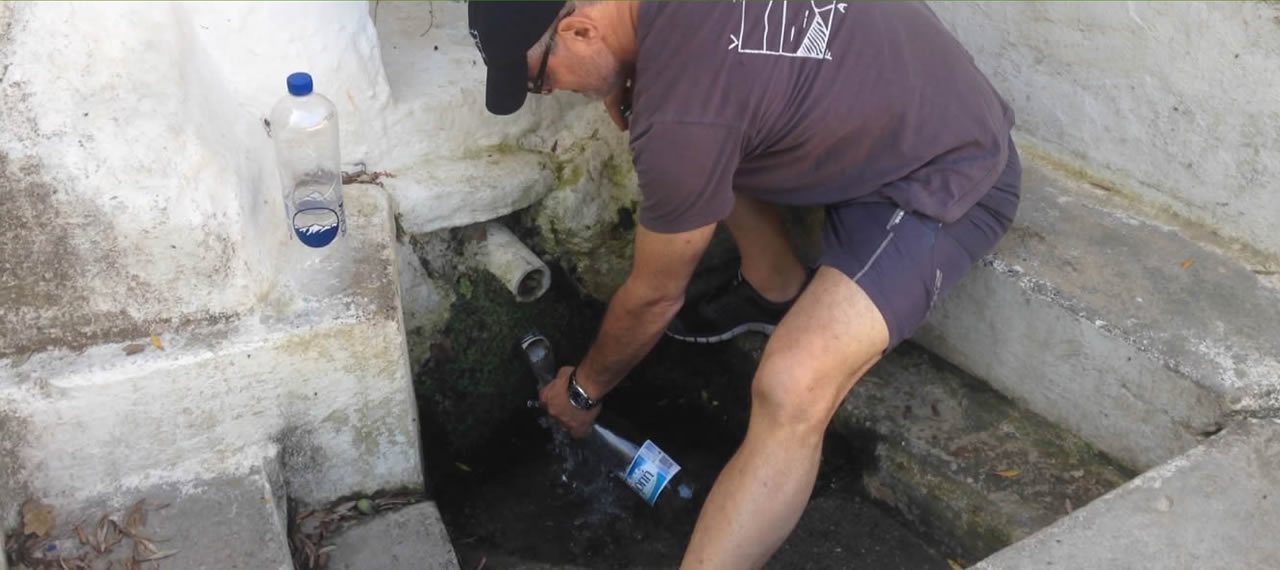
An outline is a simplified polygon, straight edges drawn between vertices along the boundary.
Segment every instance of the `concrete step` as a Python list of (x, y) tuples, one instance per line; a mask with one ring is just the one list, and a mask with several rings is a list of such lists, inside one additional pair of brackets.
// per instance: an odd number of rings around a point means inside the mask
[[(280, 260), (298, 274), (286, 275), (260, 303), (260, 312), (179, 329), (155, 331), (157, 343), (145, 337), (77, 351), (52, 350), (0, 364), (0, 499), (0, 524), (14, 526), (21, 503), (34, 495), (61, 509), (122, 489), (199, 480), (225, 472), (227, 459), (246, 447), (271, 442), (280, 445), (284, 475), (292, 498), (304, 505), (324, 504), (350, 494), (423, 487), (417, 415), (403, 330), (392, 213), (385, 191), (373, 186), (347, 186), (346, 207), (349, 227), (344, 246), (332, 258), (310, 261)], [(332, 288), (327, 294), (299, 290), (289, 283)], [(314, 270), (330, 261), (345, 264), (330, 273)]]
[(1076, 178), (1025, 152), (1023, 201), (1012, 231), (944, 300), (915, 340), (1032, 410), (1075, 432), (1136, 470), (1143, 471), (1185, 452), (1212, 435), (1233, 417), (1273, 414), (1280, 406), (1280, 351), (1275, 336), (1275, 323), (1280, 322), (1280, 291), (1273, 261), (1204, 231), (1143, 209), (1097, 183)]
[(1127, 570), (1189, 568), (1200, 570), (1280, 569), (1280, 544), (1274, 538), (1280, 523), (1280, 477), (1280, 423), (1276, 420), (1241, 420), (1197, 448), (1146, 473), (1038, 533), (976, 564), (979, 570), (1021, 570), (1047, 568), (1123, 569)]
[[(900, 514), (916, 529), (940, 545), (940, 550), (961, 561), (976, 561), (1031, 534), (1129, 480), (1135, 474), (1102, 453), (1081, 438), (1020, 406), (994, 389), (909, 341), (885, 356), (855, 385), (832, 421), (831, 431), (844, 437), (864, 464), (863, 485), (869, 495)], [(765, 338), (755, 334), (738, 337), (736, 345), (759, 359)]]
[(331, 570), (455, 570), (460, 567), (443, 521), (434, 502), (428, 501), (412, 505), (374, 517), (344, 530), (334, 538), (327, 568)]
[[(146, 558), (157, 558), (140, 566), (160, 570), (196, 569), (293, 570), (287, 535), (286, 496), (282, 477), (280, 449), (268, 444), (246, 450), (238, 456), (223, 460), (229, 469), (218, 476), (180, 483), (166, 483), (144, 488), (122, 490), (86, 502), (69, 509), (45, 508), (57, 525), (45, 539), (22, 543), (28, 565), (18, 559), (12, 569), (78, 567), (69, 562), (78, 559), (92, 569), (131, 567), (128, 562), (142, 563)], [(49, 563), (43, 567), (34, 561), (42, 556)]]
[(916, 346), (905, 343), (882, 360), (857, 384), (833, 420), (833, 428), (875, 458), (862, 479), (870, 495), (897, 510), (961, 561), (976, 561), (1044, 527), (1127, 481), (1131, 475), (1078, 437), (1021, 408), (992, 389)]

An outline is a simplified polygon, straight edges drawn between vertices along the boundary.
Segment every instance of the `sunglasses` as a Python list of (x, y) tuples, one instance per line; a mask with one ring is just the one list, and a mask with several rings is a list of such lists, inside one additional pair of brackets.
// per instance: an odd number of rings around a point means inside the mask
[(533, 80), (527, 83), (527, 89), (529, 93), (536, 94), (545, 94), (544, 83), (550, 54), (554, 44), (556, 33), (556, 29), (561, 21), (571, 15), (575, 11), (571, 9), (557, 18), (553, 22), (550, 28), (551, 31), (548, 37), (538, 72)]
[(546, 44), (539, 69), (535, 77), (531, 82), (527, 83), (528, 92), (534, 94), (544, 94), (543, 85), (545, 78), (550, 53), (554, 42), (555, 35), (553, 32), (549, 37)]

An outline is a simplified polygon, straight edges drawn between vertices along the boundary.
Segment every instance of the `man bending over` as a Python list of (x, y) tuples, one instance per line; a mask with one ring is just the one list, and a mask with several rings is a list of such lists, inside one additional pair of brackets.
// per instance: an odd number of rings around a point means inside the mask
[[(596, 340), (578, 367), (565, 367), (540, 395), (549, 412), (574, 435), (584, 436), (599, 412), (598, 404), (665, 333), (686, 342), (717, 343), (749, 330), (771, 334), (753, 382), (749, 427), (740, 447), (719, 475), (706, 500), (682, 562), (682, 568), (733, 569), (761, 567), (784, 541), (802, 514), (815, 482), (826, 426), (855, 383), (881, 356), (914, 333), (943, 294), (1006, 233), (1018, 207), (1021, 167), (1010, 136), (1014, 114), (955, 39), (923, 2), (470, 2), (469, 26), (487, 66), (486, 107), (497, 116), (518, 112), (528, 95), (567, 90), (602, 100), (619, 128), (628, 129), (642, 198), (631, 274), (611, 299)], [(685, 290), (696, 266), (719, 223), (727, 225), (741, 258), (739, 277), (704, 299), (685, 299)], [(776, 205), (825, 206), (824, 250), (815, 268), (804, 266), (791, 249), (777, 211)]]

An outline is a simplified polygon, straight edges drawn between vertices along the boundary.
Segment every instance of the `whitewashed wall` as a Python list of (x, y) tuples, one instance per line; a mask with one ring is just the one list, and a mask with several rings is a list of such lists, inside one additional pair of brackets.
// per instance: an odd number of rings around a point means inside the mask
[(1280, 11), (1275, 2), (933, 2), (933, 9), (950, 25), (1017, 110), (1019, 131), (1060, 156), (1078, 162), (1087, 170), (1113, 178), (1142, 198), (1214, 227), (1222, 233), (1274, 254), (1280, 253), (1280, 233), (1273, 230), (1280, 213)]

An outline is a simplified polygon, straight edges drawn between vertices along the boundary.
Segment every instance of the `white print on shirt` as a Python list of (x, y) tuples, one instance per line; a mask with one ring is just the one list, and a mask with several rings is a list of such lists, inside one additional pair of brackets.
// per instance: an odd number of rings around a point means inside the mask
[[(730, 44), (728, 49), (735, 49), (740, 53), (761, 54), (831, 60), (831, 53), (827, 48), (829, 36), (834, 26), (837, 10), (843, 15), (848, 5), (842, 2), (810, 0), (811, 9), (806, 9), (800, 28), (800, 40), (796, 39), (797, 26), (787, 20), (787, 2), (776, 2), (780, 7), (775, 8), (775, 0), (766, 2), (733, 0), (742, 4), (742, 18), (738, 35), (730, 34)], [(744, 38), (749, 17), (753, 23), (763, 16), (763, 33), (758, 37)], [(775, 24), (771, 29), (770, 22)]]

